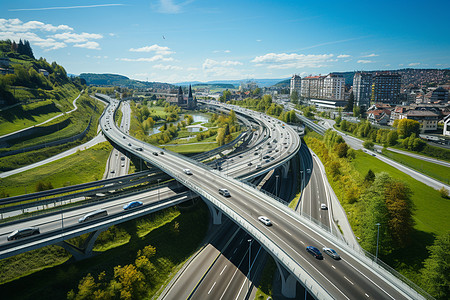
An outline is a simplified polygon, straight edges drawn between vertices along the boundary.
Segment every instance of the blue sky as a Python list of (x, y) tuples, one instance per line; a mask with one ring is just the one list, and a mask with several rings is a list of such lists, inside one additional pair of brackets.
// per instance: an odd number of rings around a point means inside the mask
[(55, 61), (64, 66), (69, 73), (78, 74), (86, 72), (122, 74), (134, 79), (175, 83), (179, 81), (264, 78), (286, 78), (295, 73), (303, 76), (311, 74), (324, 74), (335, 71), (394, 69), (409, 67), (418, 68), (450, 68), (450, 36), (448, 32), (448, 13), (450, 9), (450, 0), (413, 1), (365, 1), (302, 1), (229, 0), (225, 1), (201, 0), (151, 0), (70, 1), (26, 0), (22, 1), (0, 1), (0, 39), (26, 39), (30, 41), (36, 57), (44, 57), (50, 62)]

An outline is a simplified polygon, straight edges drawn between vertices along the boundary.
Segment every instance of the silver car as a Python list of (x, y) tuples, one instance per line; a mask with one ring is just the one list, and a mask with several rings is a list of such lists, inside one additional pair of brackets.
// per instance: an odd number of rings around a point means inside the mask
[(39, 228), (35, 227), (27, 227), (29, 228), (25, 228), (13, 231), (7, 238), (8, 241), (19, 239), (21, 238), (30, 236), (35, 235), (40, 233)]
[(331, 257), (336, 260), (339, 260), (340, 258), (339, 254), (333, 249), (326, 247), (324, 247), (323, 250), (325, 253)]

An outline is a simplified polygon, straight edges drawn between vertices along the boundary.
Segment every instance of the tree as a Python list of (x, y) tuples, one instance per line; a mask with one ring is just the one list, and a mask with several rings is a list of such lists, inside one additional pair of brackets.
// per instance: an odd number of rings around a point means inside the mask
[(335, 149), (336, 154), (341, 158), (346, 157), (347, 157), (347, 152), (349, 148), (347, 144), (344, 142), (345, 143), (340, 143), (336, 144)]
[(387, 138), (387, 139), (386, 143), (390, 146), (392, 146), (396, 144), (397, 143), (398, 135), (396, 131), (392, 130), (388, 133)]
[(353, 109), (353, 116), (357, 118), (361, 117), (361, 107), (359, 106), (354, 106)]
[(370, 184), (374, 182), (375, 178), (375, 176), (374, 172), (370, 169), (369, 168), (368, 172), (365, 177), (364, 182), (370, 183)]
[(119, 266), (114, 267), (114, 280), (120, 284), (120, 299), (137, 299), (142, 298), (145, 291), (145, 277), (142, 272), (137, 269), (134, 265), (130, 264), (123, 267)]
[(413, 203), (411, 199), (412, 192), (406, 184), (392, 179), (391, 181), (385, 184), (384, 194), (386, 206), (388, 211), (389, 217), (388, 225), (390, 234), (394, 243), (399, 247), (405, 247), (410, 240), (410, 236), (413, 231), (414, 222), (413, 217)]
[(344, 111), (348, 112), (352, 112), (353, 111), (354, 103), (354, 99), (353, 90), (350, 94), (348, 101), (345, 107), (344, 106)]
[(298, 104), (299, 102), (299, 96), (297, 91), (295, 90), (293, 90), (290, 96), (291, 102), (294, 104)]
[(433, 245), (428, 248), (430, 255), (424, 262), (424, 268), (421, 272), (421, 277), (423, 281), (422, 285), (431, 295), (437, 299), (447, 299), (450, 294), (450, 256), (448, 255), (450, 251), (450, 231), (448, 231), (442, 235), (437, 237)]
[(414, 134), (418, 135), (420, 131), (420, 124), (418, 121), (407, 119), (402, 119), (398, 121), (397, 131), (398, 135), (398, 136), (402, 138), (406, 138), (410, 136), (410, 135), (414, 133)]
[(254, 96), (259, 96), (261, 93), (261, 88), (258, 87), (254, 89), (252, 93)]

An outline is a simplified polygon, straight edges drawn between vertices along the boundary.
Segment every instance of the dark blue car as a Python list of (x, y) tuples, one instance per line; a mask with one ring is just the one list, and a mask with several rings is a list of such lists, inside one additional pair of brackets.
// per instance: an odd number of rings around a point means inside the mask
[(123, 209), (126, 210), (138, 207), (144, 204), (142, 203), (144, 202), (138, 201), (133, 201), (123, 206)]
[(309, 247), (306, 247), (307, 252), (311, 253), (315, 258), (319, 259), (323, 259), (323, 255), (322, 254), (318, 248), (311, 246), (307, 246)]

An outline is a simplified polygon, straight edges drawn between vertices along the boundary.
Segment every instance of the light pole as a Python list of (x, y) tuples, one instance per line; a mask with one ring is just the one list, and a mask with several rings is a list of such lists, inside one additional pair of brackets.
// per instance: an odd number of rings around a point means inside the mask
[(158, 203), (160, 200), (160, 180), (162, 179), (157, 179), (158, 183)]
[(250, 287), (250, 279), (251, 263), (251, 248), (253, 241), (253, 239), (248, 239), (249, 245), (249, 264), (248, 277), (247, 275), (248, 279), (248, 290), (247, 294), (249, 293)]
[(378, 227), (377, 234), (377, 238), (376, 253), (376, 263), (377, 261), (378, 253), (379, 237), (379, 229), (381, 224), (379, 223), (374, 224)]
[(278, 196), (278, 185), (279, 175), (276, 175), (276, 196)]

